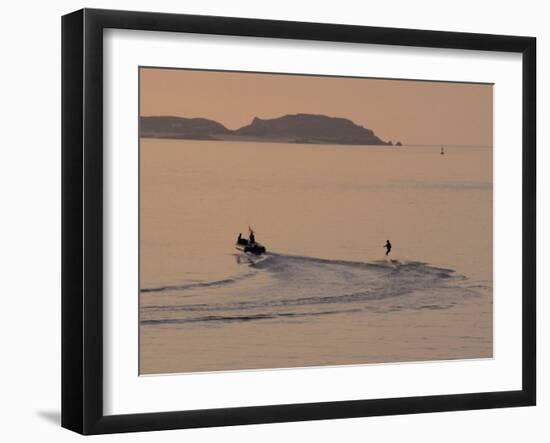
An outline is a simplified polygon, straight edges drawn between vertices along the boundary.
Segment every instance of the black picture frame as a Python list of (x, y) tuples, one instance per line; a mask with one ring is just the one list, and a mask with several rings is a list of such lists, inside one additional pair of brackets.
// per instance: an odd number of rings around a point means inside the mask
[[(311, 420), (524, 406), (536, 405), (536, 38), (494, 35), (310, 23), (173, 14), (83, 9), (64, 16), (62, 20), (62, 426), (82, 434), (96, 434)], [(523, 77), (522, 84), (523, 223), (522, 292), (522, 389), (517, 391), (491, 392), (298, 404), (289, 404), (122, 415), (105, 415), (103, 411), (103, 168), (103, 31), (108, 28), (307, 40), (506, 52), (522, 54)]]

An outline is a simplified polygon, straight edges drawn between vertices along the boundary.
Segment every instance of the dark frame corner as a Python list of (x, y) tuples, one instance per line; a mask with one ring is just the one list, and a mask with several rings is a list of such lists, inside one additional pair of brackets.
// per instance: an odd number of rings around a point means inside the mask
[[(85, 9), (63, 16), (62, 21), (62, 426), (83, 434), (93, 434), (327, 419), (536, 405), (536, 38), (524, 37), (386, 28), (219, 17)], [(276, 38), (512, 52), (523, 54), (523, 228), (522, 359), (522, 390), (513, 391), (284, 405), (105, 416), (103, 412), (102, 275), (103, 256), (102, 209), (102, 119), (103, 31), (110, 28)]]

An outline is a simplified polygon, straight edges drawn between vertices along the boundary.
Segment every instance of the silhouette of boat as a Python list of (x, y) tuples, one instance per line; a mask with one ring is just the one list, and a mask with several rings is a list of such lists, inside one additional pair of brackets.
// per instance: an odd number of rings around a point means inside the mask
[(441, 148), (440, 155), (444, 155), (445, 154), (443, 145), (441, 145)]
[(260, 255), (266, 253), (266, 248), (262, 245), (256, 242), (251, 245), (247, 239), (243, 238), (239, 235), (236, 244), (236, 248), (246, 253), (251, 253), (256, 255)]

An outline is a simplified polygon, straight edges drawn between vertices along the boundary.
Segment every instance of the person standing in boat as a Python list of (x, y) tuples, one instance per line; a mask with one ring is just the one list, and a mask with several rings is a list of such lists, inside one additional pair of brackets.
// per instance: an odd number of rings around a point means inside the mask
[(384, 246), (386, 249), (386, 254), (384, 255), (388, 256), (392, 248), (392, 246), (389, 240), (387, 240)]
[(250, 246), (254, 246), (255, 244), (255, 237), (254, 232), (249, 226), (249, 244)]

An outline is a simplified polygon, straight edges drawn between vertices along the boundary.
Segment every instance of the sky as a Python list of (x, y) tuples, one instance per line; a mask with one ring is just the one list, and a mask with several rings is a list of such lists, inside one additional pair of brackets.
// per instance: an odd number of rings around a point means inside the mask
[(163, 116), (200, 117), (215, 120), (233, 130), (250, 123), (255, 116), (264, 119), (279, 117), (286, 114), (307, 113), (347, 118), (362, 126), (372, 129), (381, 139), (412, 145), (440, 145), (492, 146), (493, 96), (493, 85), (481, 84), (320, 76), (154, 68), (140, 68), (140, 116)]

